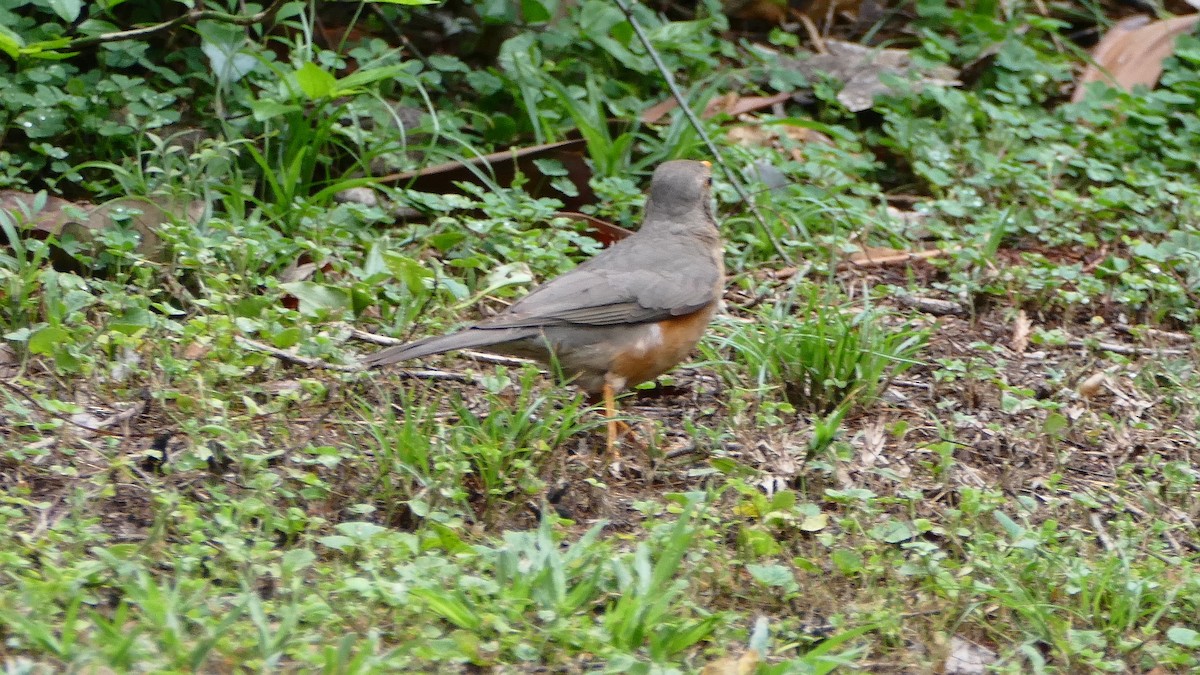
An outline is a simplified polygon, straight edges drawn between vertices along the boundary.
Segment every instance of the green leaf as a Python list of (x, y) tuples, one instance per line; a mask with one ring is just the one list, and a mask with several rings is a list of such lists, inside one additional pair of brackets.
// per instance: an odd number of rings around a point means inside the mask
[(1054, 412), (1048, 414), (1043, 426), (1045, 434), (1052, 436), (1060, 435), (1069, 425), (1066, 417), (1060, 413)]
[(401, 66), (369, 68), (357, 71), (336, 81), (336, 96), (348, 95), (367, 84), (382, 80), (393, 80), (406, 71)]
[(298, 345), (304, 335), (299, 327), (291, 327), (274, 333), (270, 338), (274, 346), (281, 349), (285, 349)]
[(521, 9), (524, 20), (528, 24), (548, 22), (553, 16), (554, 9), (557, 4), (557, 0), (521, 0)]
[(48, 4), (53, 11), (66, 22), (70, 23), (74, 23), (78, 17), (82, 8), (82, 4), (81, 0), (48, 0)]
[(316, 559), (315, 553), (308, 549), (292, 549), (282, 554), (280, 562), (283, 570), (293, 573), (311, 566)]
[(392, 276), (404, 283), (413, 294), (423, 291), (425, 287), (425, 280), (433, 278), (434, 274), (415, 259), (394, 252), (388, 251), (383, 254), (385, 263)]
[(334, 529), (344, 535), (360, 541), (368, 539), (387, 530), (385, 527), (368, 522), (362, 521), (351, 521), (337, 524)]
[(318, 538), (318, 542), (325, 546), (341, 551), (344, 551), (353, 547), (355, 542), (349, 537), (338, 535), (329, 535)]
[(914, 532), (908, 524), (897, 520), (890, 520), (889, 522), (878, 525), (869, 530), (868, 534), (872, 537), (884, 542), (894, 544), (909, 540), (914, 537)]
[(818, 514), (806, 516), (802, 521), (799, 526), (802, 531), (809, 532), (815, 532), (825, 529), (828, 525), (828, 514), (824, 513), (818, 513)]
[(33, 334), (28, 343), (28, 349), (32, 354), (53, 355), (56, 346), (69, 340), (70, 336), (69, 332), (63, 328), (58, 326), (45, 326)]
[(1200, 648), (1200, 632), (1192, 629), (1181, 626), (1171, 626), (1166, 633), (1168, 639), (1172, 642), (1188, 648)]
[(281, 288), (294, 296), (299, 300), (301, 313), (310, 316), (326, 311), (343, 310), (350, 309), (350, 294), (344, 289), (332, 287), (309, 281), (280, 284)]
[(466, 630), (478, 630), (482, 624), (482, 619), (463, 600), (449, 596), (442, 589), (418, 588), (411, 592), (414, 597), (424, 600), (431, 611), (441, 616), (457, 626)]
[(863, 558), (858, 552), (844, 549), (838, 549), (830, 552), (830, 560), (843, 574), (848, 576), (859, 573), (863, 570)]
[(132, 308), (125, 312), (123, 316), (113, 322), (110, 327), (114, 330), (127, 335), (133, 335), (140, 331), (148, 328), (154, 324), (154, 316), (147, 310), (143, 308)]
[(301, 106), (293, 104), (287, 104), (272, 100), (266, 99), (260, 99), (252, 102), (251, 107), (255, 121), (262, 122), (291, 113), (303, 111)]
[(769, 587), (776, 587), (789, 588), (796, 585), (793, 573), (785, 566), (777, 564), (767, 565), (751, 563), (746, 565), (746, 569), (757, 582)]
[(295, 76), (298, 85), (308, 99), (313, 100), (322, 99), (328, 97), (334, 92), (337, 82), (333, 75), (311, 62), (306, 62), (296, 71)]
[(25, 43), (21, 36), (14, 32), (5, 25), (0, 24), (0, 50), (8, 54), (10, 58), (16, 59), (19, 55)]
[(363, 0), (368, 3), (389, 4), (409, 6), (432, 5), (437, 4), (442, 0)]

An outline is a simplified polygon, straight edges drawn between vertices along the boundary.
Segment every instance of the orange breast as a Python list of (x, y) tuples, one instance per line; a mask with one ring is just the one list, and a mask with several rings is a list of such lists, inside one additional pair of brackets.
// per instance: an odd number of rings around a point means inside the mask
[(716, 308), (716, 302), (712, 305), (694, 313), (661, 321), (640, 340), (620, 351), (613, 359), (611, 373), (624, 379), (627, 387), (648, 381), (669, 370), (685, 359), (703, 335)]

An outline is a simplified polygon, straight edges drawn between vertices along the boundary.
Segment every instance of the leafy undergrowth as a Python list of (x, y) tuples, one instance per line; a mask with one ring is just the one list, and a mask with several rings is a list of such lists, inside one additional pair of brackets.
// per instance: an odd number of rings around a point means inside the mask
[[(406, 337), (436, 333), (485, 314), (599, 250), (597, 241), (557, 213), (573, 189), (560, 158), (530, 164), (560, 192), (530, 196), (535, 181), (424, 192), (361, 178), (367, 167), (402, 170), (583, 131), (593, 173), (591, 214), (636, 226), (645, 174), (664, 157), (708, 157), (682, 114), (629, 132), (607, 127), (606, 117), (629, 118), (664, 95), (659, 74), (611, 4), (574, 4), (539, 31), (517, 28), (495, 55), (407, 57), (371, 39), (338, 54), (300, 38), (315, 30), (303, 3), (286, 3), (287, 49), (276, 52), (219, 22), (202, 22), (167, 70), (150, 57), (161, 44), (112, 42), (90, 63), (22, 57), (0, 79), (25, 93), (0, 102), (11, 133), (45, 113), (21, 144), (5, 143), (4, 186), (98, 196), (165, 194), (200, 206), (197, 218), (160, 225), (161, 250), (144, 247), (128, 226), (101, 230), (91, 242), (25, 236), (20, 228), (35, 212), (1, 216), (0, 321), (7, 341), (0, 432), (0, 647), (6, 672), (695, 672), (927, 672), (976, 656), (996, 672), (1188, 672), (1200, 667), (1196, 329), (1200, 42), (1183, 37), (1156, 90), (1133, 95), (1098, 88), (1081, 104), (1062, 103), (1077, 60), (1063, 20), (922, 3), (901, 32), (919, 58), (983, 71), (961, 88), (895, 89), (862, 115), (849, 114), (824, 80), (794, 117), (705, 121), (734, 177), (752, 182), (761, 223), (722, 175), (715, 186), (731, 272), (725, 305), (694, 361), (621, 400), (630, 431), (617, 458), (605, 456), (602, 412), (530, 364), (450, 355), (373, 374), (303, 364), (343, 365), (370, 348), (353, 327)], [(723, 86), (794, 87), (797, 74), (772, 70), (756, 48), (727, 39), (725, 18), (701, 11), (689, 22), (638, 12), (699, 106)], [(227, 112), (191, 144), (171, 143), (180, 100)], [(29, 49), (67, 49), (49, 40), (68, 28), (1, 11)], [(496, 3), (475, 3), (485, 26), (515, 21)], [(866, 249), (899, 253), (903, 264), (854, 264)], [(378, 16), (423, 25), (421, 10), (390, 7)], [(344, 199), (344, 190), (367, 185), (389, 201)], [(800, 142), (782, 129), (820, 131), (828, 142)], [(69, 13), (72, 3), (38, 3), (33, 14)], [(99, 32), (100, 3), (74, 40)], [(121, 125), (156, 131), (132, 146)], [(397, 132), (406, 104), (422, 121)], [(421, 214), (397, 228), (397, 204)], [(776, 29), (770, 39), (786, 49), (796, 38)]]

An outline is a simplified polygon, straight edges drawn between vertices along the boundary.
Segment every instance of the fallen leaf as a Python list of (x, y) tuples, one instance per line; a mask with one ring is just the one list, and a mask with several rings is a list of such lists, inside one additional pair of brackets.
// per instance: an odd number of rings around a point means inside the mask
[(960, 316), (968, 314), (967, 310), (960, 304), (954, 301), (937, 298), (910, 295), (906, 293), (901, 293), (896, 295), (897, 300), (904, 305), (935, 316), (944, 316), (951, 315)]
[(989, 665), (997, 661), (997, 653), (968, 640), (955, 636), (950, 639), (950, 651), (942, 671), (946, 675), (981, 675), (987, 672)]
[(748, 21), (762, 21), (780, 25), (804, 17), (815, 19), (824, 19), (840, 12), (857, 13), (863, 0), (723, 0), (722, 8), (727, 17)]
[(700, 671), (701, 675), (750, 675), (756, 671), (759, 660), (758, 650), (751, 649), (736, 657), (725, 657), (704, 666)]
[[(0, 191), (0, 211), (6, 212), (33, 237), (41, 239), (51, 236), (61, 239), (72, 238), (87, 245), (94, 241), (96, 233), (116, 227), (128, 227), (138, 234), (137, 252), (149, 261), (164, 262), (166, 255), (159, 232), (166, 223), (178, 220), (196, 223), (204, 216), (205, 204), (199, 201), (186, 202), (164, 195), (122, 197), (97, 205), (84, 202), (72, 202), (52, 196), (46, 197), (41, 210), (33, 211), (39, 199), (38, 195), (11, 190)], [(60, 250), (54, 259), (56, 265), (71, 267), (71, 257)]]
[(602, 244), (608, 246), (634, 233), (627, 229), (587, 214), (576, 212), (563, 211), (555, 213), (555, 217), (563, 217), (575, 221), (585, 223), (591, 236)]
[(1101, 390), (1106, 381), (1107, 375), (1103, 370), (1090, 376), (1078, 385), (1077, 390), (1080, 395), (1085, 398), (1091, 398), (1097, 395)]
[(1162, 72), (1164, 59), (1173, 54), (1175, 41), (1178, 36), (1191, 33), (1200, 19), (1198, 14), (1155, 21), (1146, 16), (1135, 16), (1124, 19), (1113, 26), (1103, 37), (1093, 50), (1091, 63), (1085, 68), (1070, 100), (1076, 103), (1085, 97), (1087, 85), (1092, 82), (1103, 81), (1129, 91), (1138, 84), (1153, 88)]
[(843, 82), (843, 87), (836, 98), (852, 112), (858, 112), (872, 108), (876, 95), (892, 92), (892, 88), (884, 83), (881, 76), (885, 74), (895, 75), (911, 80), (910, 89), (921, 89), (927, 86), (953, 86), (958, 84), (958, 71), (947, 66), (922, 68), (915, 64), (907, 49), (877, 48), (836, 40), (825, 40), (826, 53), (812, 54), (803, 59), (780, 59), (780, 66), (799, 71), (811, 80), (827, 75)]
[(940, 249), (929, 249), (917, 251), (905, 251), (884, 247), (877, 247), (863, 246), (845, 258), (845, 263), (852, 267), (873, 267), (904, 263), (937, 257), (947, 252)]
[(1018, 354), (1022, 354), (1027, 350), (1032, 325), (1025, 311), (1020, 309), (1014, 319), (1011, 339), (1010, 344), (1012, 350)]
[[(733, 91), (711, 99), (700, 116), (706, 119), (723, 113), (734, 117), (751, 112), (764, 109), (789, 100), (794, 96), (794, 92), (786, 92), (768, 96), (742, 96)], [(678, 107), (676, 99), (672, 96), (652, 106), (644, 111), (641, 116), (641, 121), (648, 124), (656, 122), (668, 113)]]
[(782, 151), (787, 150), (795, 161), (804, 161), (803, 151), (794, 145), (799, 144), (819, 143), (829, 146), (835, 145), (833, 139), (821, 132), (804, 126), (789, 124), (745, 124), (731, 127), (726, 133), (726, 139), (733, 143), (746, 147), (771, 147)]
[[(591, 170), (584, 158), (587, 144), (582, 138), (522, 148), (517, 148), (452, 162), (429, 166), (419, 170), (393, 174), (379, 178), (380, 182), (436, 194), (461, 193), (455, 182), (466, 182), (485, 186), (494, 185), (503, 187), (511, 185), (518, 172), (530, 179), (524, 189), (533, 197), (554, 197), (563, 202), (565, 210), (577, 211), (581, 206), (595, 202), (596, 198), (589, 185)], [(566, 178), (575, 186), (577, 194), (573, 196), (564, 194), (553, 187), (552, 178), (543, 174), (535, 162), (547, 159), (559, 161), (567, 173)]]
[(194, 341), (187, 344), (182, 350), (181, 357), (190, 360), (199, 360), (203, 358), (209, 353), (210, 346)]

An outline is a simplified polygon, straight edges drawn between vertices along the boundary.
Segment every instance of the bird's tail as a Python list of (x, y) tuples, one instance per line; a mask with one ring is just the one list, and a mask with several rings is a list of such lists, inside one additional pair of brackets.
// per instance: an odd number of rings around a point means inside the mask
[(529, 329), (491, 329), (470, 328), (444, 336), (434, 336), (408, 343), (387, 348), (361, 358), (360, 362), (367, 368), (379, 367), (399, 362), (461, 349), (481, 347), (490, 347), (529, 337)]

